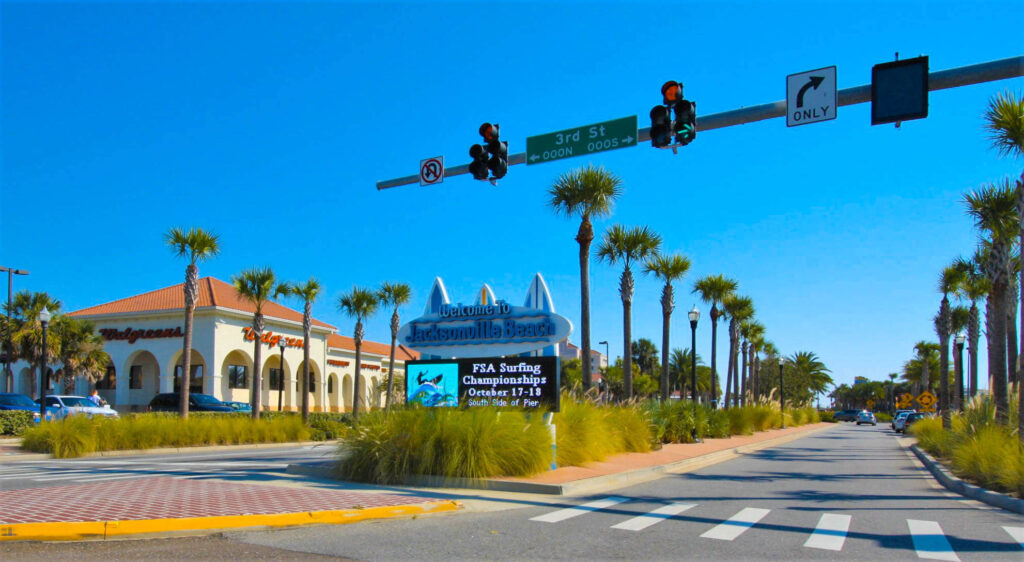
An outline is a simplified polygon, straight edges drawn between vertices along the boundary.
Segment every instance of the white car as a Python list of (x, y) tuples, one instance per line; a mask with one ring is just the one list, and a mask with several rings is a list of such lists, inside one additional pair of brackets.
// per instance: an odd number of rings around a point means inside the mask
[(60, 419), (70, 415), (84, 415), (88, 417), (101, 416), (117, 418), (119, 414), (108, 405), (97, 406), (89, 399), (83, 396), (61, 395), (49, 395), (45, 397), (47, 408), (55, 408), (55, 418)]
[(915, 411), (902, 411), (892, 420), (892, 427), (895, 432), (903, 432), (906, 420), (909, 415)]

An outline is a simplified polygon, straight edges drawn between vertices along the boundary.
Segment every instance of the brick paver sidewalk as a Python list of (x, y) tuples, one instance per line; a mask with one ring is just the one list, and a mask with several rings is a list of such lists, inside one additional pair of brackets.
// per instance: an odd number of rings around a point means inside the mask
[(360, 493), (338, 490), (282, 487), (155, 477), (142, 480), (73, 485), (19, 490), (0, 491), (0, 524), (56, 522), (113, 521), (291, 513), (370, 508), (436, 502), (437, 498), (428, 498), (399, 494)]

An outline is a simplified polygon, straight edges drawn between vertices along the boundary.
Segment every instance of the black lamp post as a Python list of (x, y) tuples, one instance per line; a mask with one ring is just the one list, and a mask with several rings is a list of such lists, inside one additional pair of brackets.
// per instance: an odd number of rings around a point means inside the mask
[(41, 324), (42, 332), (42, 347), (40, 373), (40, 422), (46, 420), (46, 387), (45, 383), (48, 360), (47, 345), (47, 333), (48, 325), (51, 319), (51, 313), (45, 306), (40, 312), (38, 318)]
[(5, 387), (7, 392), (13, 392), (13, 373), (10, 367), (13, 348), (11, 341), (11, 335), (12, 331), (11, 324), (12, 298), (12, 291), (13, 275), (28, 275), (29, 271), (9, 268), (4, 267), (0, 267), (0, 271), (6, 271), (8, 275), (7, 321), (5, 335), (4, 373), (5, 379)]
[(780, 354), (778, 361), (779, 361), (780, 406), (781, 421), (782, 429), (785, 429), (784, 400), (784, 382), (783, 371), (784, 359)]
[(697, 429), (697, 396), (696, 373), (696, 355), (695, 351), (696, 335), (696, 329), (700, 314), (699, 310), (694, 306), (692, 310), (688, 312), (688, 316), (691, 327), (691, 399), (693, 403), (694, 417), (694, 422), (692, 430), (692, 438), (695, 443), (700, 442)]
[(278, 340), (278, 344), (280, 352), (279, 379), (279, 383), (278, 388), (279, 392), (278, 409), (279, 413), (282, 409), (282, 399), (284, 387), (284, 352), (286, 345), (285, 339), (282, 335)]
[(956, 386), (956, 407), (960, 412), (965, 410), (964, 373), (963, 356), (964, 345), (966, 337), (962, 334), (958, 334), (955, 338), (955, 344), (957, 352)]

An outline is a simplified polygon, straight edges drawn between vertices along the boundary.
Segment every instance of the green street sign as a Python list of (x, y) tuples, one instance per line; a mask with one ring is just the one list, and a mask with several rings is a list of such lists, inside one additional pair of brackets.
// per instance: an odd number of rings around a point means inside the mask
[(637, 115), (627, 117), (530, 137), (526, 140), (526, 165), (537, 164), (555, 160), (633, 146), (637, 145)]

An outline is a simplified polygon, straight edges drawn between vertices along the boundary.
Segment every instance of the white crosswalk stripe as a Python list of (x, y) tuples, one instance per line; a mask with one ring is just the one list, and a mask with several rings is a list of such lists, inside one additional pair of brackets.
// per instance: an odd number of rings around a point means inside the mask
[(803, 545), (806, 547), (837, 551), (842, 550), (849, 527), (851, 519), (851, 515), (835, 514), (826, 513), (822, 515), (815, 530)]
[(933, 521), (913, 520), (908, 519), (907, 523), (918, 558), (959, 562), (958, 558), (938, 523)]
[(731, 541), (739, 536), (767, 515), (770, 511), (769, 509), (753, 508), (745, 508), (732, 517), (701, 535), (702, 538), (708, 538)]
[(547, 522), (551, 523), (558, 522), (587, 513), (604, 509), (622, 502), (627, 501), (627, 498), (612, 496), (570, 508), (566, 508), (543, 515), (531, 518), (531, 521)]
[(1002, 528), (1024, 549), (1024, 527), (1013, 527), (1003, 526)]
[(660, 507), (644, 515), (638, 516), (618, 524), (612, 526), (612, 528), (624, 530), (639, 531), (665, 520), (696, 506), (695, 504), (672, 503)]

